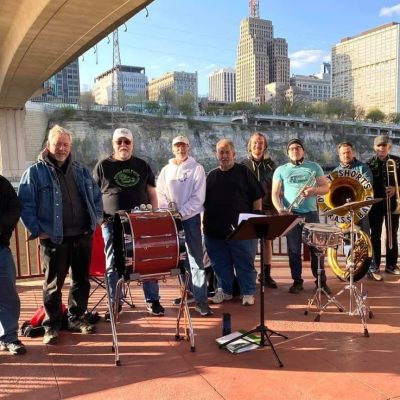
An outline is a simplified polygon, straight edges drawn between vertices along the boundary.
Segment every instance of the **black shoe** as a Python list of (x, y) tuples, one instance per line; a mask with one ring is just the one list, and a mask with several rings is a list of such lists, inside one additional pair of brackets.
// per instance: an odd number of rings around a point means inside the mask
[(20, 340), (16, 340), (12, 342), (0, 342), (0, 348), (1, 350), (10, 352), (13, 355), (21, 355), (26, 353), (26, 349), (23, 343)]
[(76, 332), (84, 334), (91, 334), (95, 333), (95, 326), (89, 323), (82, 318), (74, 318), (76, 319), (68, 320), (68, 330), (72, 332)]
[[(193, 296), (188, 294), (186, 299), (186, 303), (189, 304), (196, 302)], [(182, 299), (181, 297), (174, 299), (172, 303), (175, 306), (180, 306)]]
[(380, 274), (379, 270), (375, 270), (377, 271), (368, 271), (367, 276), (370, 280), (378, 281), (382, 281), (383, 279), (381, 275)]
[[(106, 322), (110, 322), (111, 318), (110, 320), (110, 314), (108, 310), (104, 315), (104, 319)], [(122, 304), (119, 304), (118, 309), (118, 313), (119, 315), (122, 311)]]
[(164, 316), (165, 312), (165, 310), (158, 300), (157, 301), (147, 302), (146, 304), (148, 313), (151, 315), (158, 316)]
[(271, 274), (271, 265), (266, 264), (263, 268), (264, 268), (264, 282), (261, 282), (261, 274), (258, 275), (258, 281), (266, 287), (273, 288), (277, 288), (277, 284), (276, 283), (272, 278), (270, 274)]
[(289, 289), (289, 293), (296, 294), (303, 290), (303, 283), (301, 282), (297, 282), (295, 281), (291, 287)]
[(49, 327), (45, 327), (45, 331), (43, 339), (43, 343), (46, 344), (53, 345), (57, 343), (59, 338), (58, 330), (54, 328)]
[(395, 275), (400, 275), (400, 269), (396, 266), (388, 266), (385, 268), (385, 272), (388, 273)]

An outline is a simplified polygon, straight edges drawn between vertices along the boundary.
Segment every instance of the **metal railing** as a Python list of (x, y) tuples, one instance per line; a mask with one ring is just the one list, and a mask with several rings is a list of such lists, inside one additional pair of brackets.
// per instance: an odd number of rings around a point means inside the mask
[[(29, 234), (20, 221), (15, 229), (11, 239), (10, 247), (13, 254), (16, 266), (17, 279), (26, 279), (39, 277), (43, 276), (43, 272), (41, 268), (39, 242), (39, 240), (28, 240)], [(273, 256), (283, 256), (287, 255), (285, 241), (278, 237), (273, 244)]]

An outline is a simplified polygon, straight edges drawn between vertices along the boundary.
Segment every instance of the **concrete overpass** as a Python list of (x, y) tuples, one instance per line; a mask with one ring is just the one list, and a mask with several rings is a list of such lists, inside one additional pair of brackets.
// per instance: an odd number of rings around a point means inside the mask
[(152, 2), (152, 0), (0, 0), (0, 168), (0, 173), (8, 177), (19, 176), (26, 167), (24, 153), (25, 147), (24, 104), (31, 96), (39, 94), (43, 82), (79, 56), (116, 28)]

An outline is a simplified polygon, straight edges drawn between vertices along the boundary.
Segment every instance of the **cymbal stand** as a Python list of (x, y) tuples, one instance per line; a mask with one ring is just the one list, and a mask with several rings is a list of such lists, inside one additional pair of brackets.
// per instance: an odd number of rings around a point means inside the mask
[(372, 313), (366, 303), (367, 295), (357, 288), (357, 287), (354, 283), (354, 234), (355, 236), (354, 217), (355, 212), (353, 208), (349, 212), (351, 221), (350, 236), (350, 255), (348, 264), (349, 274), (349, 282), (346, 286), (330, 299), (328, 301), (322, 308), (316, 318), (320, 316), (330, 303), (335, 302), (337, 297), (338, 297), (347, 290), (349, 291), (349, 308), (347, 314), (350, 316), (359, 315), (364, 329), (364, 336), (369, 338), (369, 333), (367, 327), (367, 317), (372, 317)]
[(319, 313), (315, 318), (315, 321), (318, 322), (320, 321), (320, 317), (322, 313), (322, 309), (323, 309), (321, 297), (323, 293), (331, 303), (335, 304), (339, 311), (342, 312), (344, 308), (337, 300), (332, 298), (325, 290), (321, 283), (321, 275), (323, 270), (322, 267), (322, 258), (324, 254), (324, 249), (319, 247), (315, 247), (317, 251), (316, 250), (316, 254), (318, 259), (317, 278), (317, 288), (314, 294), (308, 301), (308, 305), (306, 311), (303, 313), (307, 316), (313, 304), (315, 305)]

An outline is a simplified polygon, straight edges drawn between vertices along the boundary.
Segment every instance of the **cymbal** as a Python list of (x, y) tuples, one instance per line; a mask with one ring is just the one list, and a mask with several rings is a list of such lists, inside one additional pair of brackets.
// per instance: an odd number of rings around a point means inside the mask
[(382, 198), (375, 198), (377, 199), (373, 199), (360, 201), (349, 202), (337, 207), (324, 212), (319, 215), (323, 216), (327, 216), (341, 212), (347, 212), (351, 210), (355, 210), (364, 207), (380, 202), (384, 199)]

